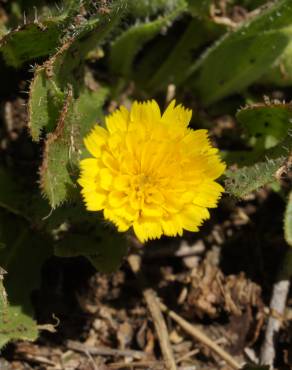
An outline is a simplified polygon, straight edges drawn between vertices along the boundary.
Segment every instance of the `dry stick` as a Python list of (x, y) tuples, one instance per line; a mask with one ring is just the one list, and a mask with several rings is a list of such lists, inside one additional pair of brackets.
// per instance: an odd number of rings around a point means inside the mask
[(261, 351), (260, 360), (261, 364), (268, 365), (272, 368), (274, 361), (276, 352), (275, 347), (275, 338), (280, 329), (285, 308), (290, 285), (290, 281), (288, 280), (277, 281), (273, 286), (273, 290), (270, 305), (270, 314), (267, 325), (265, 333), (265, 337), (263, 345)]
[(189, 334), (197, 340), (204, 344), (221, 358), (231, 367), (236, 370), (241, 368), (241, 366), (224, 350), (208, 337), (200, 330), (188, 322), (180, 316), (173, 311), (168, 309), (163, 303), (160, 303), (160, 307), (162, 311), (166, 313)]
[(268, 365), (273, 368), (274, 361), (276, 353), (275, 346), (275, 342), (276, 338), (281, 326), (283, 318), (290, 286), (290, 282), (292, 267), (292, 252), (290, 248), (286, 254), (284, 258), (283, 265), (278, 277), (278, 281), (273, 285), (273, 289), (270, 304), (270, 315), (268, 320), (266, 329), (265, 334), (265, 338), (261, 349), (260, 360), (260, 364)]
[(132, 357), (136, 359), (141, 359), (147, 357), (147, 356), (144, 352), (140, 351), (130, 350), (123, 350), (113, 349), (105, 347), (96, 347), (88, 346), (84, 344), (70, 340), (68, 340), (66, 344), (67, 344), (67, 348), (68, 348), (75, 351), (84, 353), (85, 354), (107, 356), (117, 356)]
[(160, 308), (159, 302), (155, 293), (152, 289), (148, 288), (143, 291), (143, 295), (146, 302), (149, 310), (153, 319), (154, 324), (159, 341), (161, 349), (165, 362), (166, 369), (171, 370), (175, 370), (177, 369), (175, 361), (168, 334), (168, 332), (165, 321)]
[(159, 366), (163, 364), (161, 361), (154, 361), (148, 360), (150, 361), (143, 361), (127, 363), (123, 362), (108, 364), (107, 365), (108, 368), (111, 369), (130, 368), (141, 367), (145, 368), (150, 369), (151, 366)]
[(191, 351), (183, 355), (179, 358), (178, 358), (176, 362), (178, 365), (178, 363), (190, 358), (191, 357), (199, 353), (201, 351), (197, 348), (195, 349), (194, 349)]
[(169, 338), (166, 324), (164, 318), (160, 309), (160, 305), (156, 295), (154, 291), (150, 288), (146, 288), (146, 283), (145, 278), (141, 271), (141, 257), (132, 255), (128, 259), (129, 264), (132, 270), (135, 274), (143, 290), (143, 295), (153, 320), (153, 321), (160, 345), (162, 354), (165, 362), (165, 368), (168, 370), (177, 370), (177, 369), (172, 349)]

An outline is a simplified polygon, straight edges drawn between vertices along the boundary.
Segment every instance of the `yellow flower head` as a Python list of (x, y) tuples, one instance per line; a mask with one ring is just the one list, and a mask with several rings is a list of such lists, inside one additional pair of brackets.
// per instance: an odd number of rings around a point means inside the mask
[(87, 209), (91, 211), (103, 211), (105, 219), (112, 221), (122, 233), (132, 227), (139, 240), (143, 242), (149, 239), (160, 238), (163, 234), (169, 236), (182, 235), (184, 229), (191, 231), (197, 231), (202, 222), (210, 217), (208, 208), (216, 207), (217, 202), (224, 189), (215, 180), (225, 171), (225, 165), (221, 162), (216, 149), (211, 146), (208, 137), (207, 130), (191, 130), (188, 126), (192, 114), (191, 110), (186, 109), (172, 101), (162, 115), (156, 102), (152, 100), (144, 103), (134, 102), (129, 112), (123, 105), (106, 119), (106, 128), (96, 125), (90, 134), (85, 138), (84, 142), (92, 157), (81, 161), (81, 175), (79, 179)]

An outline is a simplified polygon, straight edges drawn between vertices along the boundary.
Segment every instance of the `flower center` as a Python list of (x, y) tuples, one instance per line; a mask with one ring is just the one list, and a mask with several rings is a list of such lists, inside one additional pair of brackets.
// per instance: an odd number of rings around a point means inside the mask
[(147, 190), (152, 186), (149, 176), (142, 173), (143, 174), (136, 175), (132, 180), (132, 188), (135, 193), (139, 196), (140, 194), (140, 196), (144, 195)]

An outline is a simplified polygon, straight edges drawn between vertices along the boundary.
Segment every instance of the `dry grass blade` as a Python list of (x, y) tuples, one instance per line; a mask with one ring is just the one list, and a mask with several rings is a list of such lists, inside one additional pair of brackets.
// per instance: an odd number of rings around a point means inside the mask
[(160, 303), (160, 307), (162, 311), (166, 313), (189, 334), (197, 340), (204, 344), (221, 358), (233, 369), (237, 370), (242, 367), (224, 350), (208, 337), (200, 330), (175, 313), (175, 312), (170, 310), (162, 303)]

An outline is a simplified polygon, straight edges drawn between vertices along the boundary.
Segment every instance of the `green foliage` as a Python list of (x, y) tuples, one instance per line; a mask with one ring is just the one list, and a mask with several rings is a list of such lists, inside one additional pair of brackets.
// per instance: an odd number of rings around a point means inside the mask
[(289, 42), (283, 53), (279, 57), (277, 60), (271, 67), (262, 77), (259, 82), (264, 85), (277, 86), (282, 87), (287, 86), (291, 86), (292, 82), (292, 47), (291, 36)]
[(285, 157), (281, 157), (274, 160), (268, 159), (263, 162), (259, 162), (251, 166), (247, 167), (243, 167), (234, 171), (227, 171), (226, 175), (227, 177), (225, 184), (226, 191), (235, 196), (239, 198), (243, 198), (247, 195), (261, 187), (274, 181), (276, 172), (281, 166), (285, 162)]
[(18, 29), (14, 30), (2, 37), (0, 41), (0, 50), (2, 53), (7, 64), (17, 68), (21, 66), (24, 63), (37, 58), (48, 55), (55, 50), (58, 44), (60, 36), (62, 21), (65, 19), (62, 17), (50, 19), (42, 23), (33, 23), (27, 24)]
[(55, 255), (62, 257), (73, 257), (82, 255), (89, 259), (93, 266), (99, 271), (107, 273), (115, 271), (121, 263), (122, 257), (126, 254), (127, 248), (125, 239), (108, 229), (99, 225), (94, 231), (86, 235), (72, 234), (66, 237), (57, 243), (55, 247)]
[[(16, 17), (21, 18), (28, 12), (29, 21), (4, 35), (0, 40), (0, 49), (7, 64), (16, 68), (20, 67), (25, 63), (51, 54), (56, 52), (62, 41), (69, 37), (68, 28), (69, 24), (73, 29), (79, 26), (75, 22), (75, 17), (80, 10), (81, 2), (77, 0), (74, 0), (64, 8), (64, 12), (56, 15), (54, 10), (47, 7), (39, 1), (31, 3), (27, 1), (23, 4), (16, 3), (12, 4), (12, 9)], [(29, 13), (33, 10), (34, 13), (33, 18)], [(47, 13), (47, 17), (43, 16)]]
[(127, 77), (131, 76), (133, 69), (134, 60), (139, 51), (143, 48), (144, 45), (162, 31), (162, 29), (170, 25), (186, 8), (184, 0), (178, 1), (175, 9), (159, 17), (155, 20), (150, 22), (139, 23), (131, 27), (119, 36), (112, 45), (109, 64), (113, 73)]
[(68, 192), (74, 185), (69, 172), (73, 162), (76, 162), (77, 150), (75, 142), (75, 137), (76, 137), (74, 124), (72, 119), (73, 113), (73, 94), (72, 89), (69, 89), (57, 123), (57, 126), (54, 132), (48, 134), (45, 144), (43, 162), (40, 171), (40, 183), (43, 194), (47, 197), (53, 209), (55, 208), (65, 200)]
[(207, 17), (209, 14), (210, 6), (215, 3), (214, 2), (213, 0), (187, 0), (190, 12), (195, 16)]
[(164, 88), (170, 83), (180, 86), (192, 73), (193, 59), (193, 55), (196, 50), (220, 34), (222, 28), (209, 21), (205, 21), (195, 18), (191, 20), (183, 34), (172, 50), (170, 54), (146, 84), (147, 89), (151, 91)]
[(49, 132), (53, 130), (56, 124), (62, 105), (64, 99), (64, 95), (58, 88), (56, 84), (53, 80), (47, 78), (46, 74), (49, 74), (50, 69), (39, 67), (36, 70), (34, 78), (31, 83), (30, 90), (30, 96), (28, 108), (29, 108), (29, 128), (33, 140), (38, 141), (40, 137), (43, 127)]
[(3, 285), (3, 281), (1, 276), (0, 281), (0, 349), (8, 342), (12, 340), (33, 340), (37, 339), (38, 334), (36, 322), (29, 316), (22, 312), (21, 307), (14, 307), (9, 304), (7, 298), (7, 294)]
[(81, 26), (76, 33), (75, 37), (70, 39), (62, 46), (58, 52), (41, 66), (36, 69), (34, 78), (30, 87), (29, 112), (29, 125), (32, 136), (34, 140), (39, 140), (40, 134), (43, 129), (49, 132), (56, 127), (61, 108), (64, 101), (64, 95), (70, 83), (73, 88), (74, 97), (78, 97), (84, 89), (84, 65), (85, 57), (89, 51), (103, 41), (104, 39), (116, 24), (120, 17), (116, 9), (111, 16), (105, 16), (101, 19), (98, 17)]
[(159, 12), (165, 12), (165, 10), (170, 11), (174, 9), (177, 5), (177, 3), (181, 0), (142, 0), (138, 1), (134, 0), (128, 0), (128, 4), (127, 5), (129, 14), (130, 14), (134, 17), (146, 18)]
[(40, 172), (40, 183), (43, 194), (49, 199), (51, 206), (55, 208), (67, 199), (68, 195), (77, 187), (71, 177), (76, 178), (79, 155), (79, 151), (82, 145), (82, 136), (88, 132), (100, 115), (102, 106), (106, 97), (106, 89), (101, 88), (96, 92), (90, 94), (85, 85), (85, 76), (84, 63), (87, 53), (105, 38), (119, 19), (118, 9), (113, 9), (110, 18), (108, 15), (94, 18), (85, 24), (76, 32), (76, 36), (65, 43), (58, 52), (40, 67), (36, 69), (35, 76), (31, 83), (29, 105), (29, 126), (33, 140), (39, 140), (41, 132), (45, 129), (48, 133), (45, 144), (43, 161)]
[(11, 215), (8, 213), (0, 210), (0, 239), (2, 247), (0, 250), (0, 265), (8, 272), (5, 275), (5, 290), (4, 290), (2, 277), (0, 277), (0, 348), (10, 340), (17, 339), (36, 340), (38, 333), (36, 322), (32, 318), (32, 307), (30, 297), (32, 290), (36, 289), (40, 283), (40, 272), (42, 264), (52, 252), (51, 245), (48, 239), (42, 235), (35, 232), (32, 234), (26, 221)]
[(240, 198), (244, 197), (253, 191), (267, 184), (274, 182), (276, 179), (277, 171), (284, 165), (292, 150), (292, 137), (290, 132), (288, 132), (286, 137), (278, 144), (274, 147), (266, 151), (262, 154), (263, 160), (254, 160), (254, 164), (250, 166), (241, 168), (234, 171), (227, 171), (226, 176), (227, 178), (225, 182), (227, 191), (233, 195)]
[(236, 117), (239, 122), (247, 132), (249, 136), (253, 137), (256, 141), (256, 147), (260, 149), (267, 149), (275, 145), (287, 135), (287, 131), (291, 128), (292, 118), (292, 107), (290, 104), (278, 103), (258, 103), (260, 104), (249, 105), (238, 111)]
[(292, 3), (288, 0), (281, 0), (261, 12), (253, 18), (245, 23), (235, 30), (225, 35), (216, 43), (208, 49), (198, 61), (193, 68), (196, 72), (193, 78), (193, 87), (200, 97), (203, 104), (207, 106), (224, 97), (234, 93), (239, 92), (261, 77), (273, 64), (281, 56), (288, 44), (291, 37), (291, 29)]
[(80, 157), (80, 152), (83, 145), (82, 139), (91, 129), (101, 115), (101, 108), (108, 91), (102, 88), (96, 92), (84, 91), (76, 101), (73, 107), (73, 94), (72, 89), (69, 89), (57, 123), (57, 126), (54, 132), (48, 134), (45, 143), (43, 162), (40, 171), (40, 181), (42, 192), (49, 201), (53, 209), (69, 198), (67, 196), (73, 195), (76, 188), (76, 177), (78, 173), (78, 165)]

